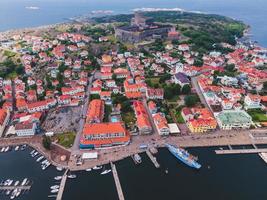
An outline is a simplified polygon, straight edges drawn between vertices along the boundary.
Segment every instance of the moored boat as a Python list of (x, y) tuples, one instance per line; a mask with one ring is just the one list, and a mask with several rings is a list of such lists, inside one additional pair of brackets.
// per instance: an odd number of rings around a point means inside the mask
[(18, 197), (21, 193), (22, 190), (19, 188), (17, 191), (15, 196)]
[(14, 199), (15, 198), (18, 191), (17, 187), (16, 190), (15, 188), (11, 194), (10, 199)]
[(92, 170), (93, 169), (89, 168), (84, 171), (87, 171), (88, 172)]
[(168, 144), (165, 144), (165, 145), (172, 154), (178, 159), (187, 165), (191, 167), (196, 169), (200, 169), (201, 168), (201, 164), (198, 163), (196, 158), (194, 157), (185, 150), (182, 148), (176, 147), (172, 145)]
[(38, 157), (36, 161), (39, 162), (45, 157), (43, 156), (39, 156), (41, 157)]
[(19, 181), (16, 181), (14, 184), (14, 186), (18, 186), (19, 185)]
[(77, 177), (75, 174), (71, 174), (67, 176), (68, 178), (73, 179)]
[(19, 146), (16, 146), (15, 149), (15, 151), (18, 151), (19, 150)]
[(136, 163), (136, 164), (140, 164), (142, 161), (141, 156), (139, 154), (135, 154), (134, 153), (133, 158)]
[(11, 191), (12, 190), (7, 190), (5, 193), (6, 195), (10, 195)]
[(97, 170), (102, 168), (102, 166), (96, 166), (92, 168), (95, 170)]
[(51, 186), (50, 189), (55, 190), (53, 189), (58, 189), (59, 187), (59, 185), (53, 185), (55, 186)]
[(109, 170), (103, 170), (105, 171), (101, 172), (101, 175), (103, 175), (107, 174), (111, 172), (110, 168)]
[(57, 176), (53, 178), (56, 180), (61, 180), (62, 178), (62, 176)]
[(24, 178), (21, 184), (23, 186), (27, 183), (28, 179), (26, 178)]
[(51, 190), (51, 193), (56, 193), (60, 190), (58, 189), (55, 189)]
[(63, 167), (57, 167), (55, 168), (59, 171), (62, 171), (63, 169)]

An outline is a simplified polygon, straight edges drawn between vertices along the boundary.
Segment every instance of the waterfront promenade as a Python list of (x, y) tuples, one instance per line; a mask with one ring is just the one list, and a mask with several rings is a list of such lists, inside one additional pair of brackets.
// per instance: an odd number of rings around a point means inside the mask
[(130, 145), (126, 146), (115, 147), (103, 149), (91, 150), (79, 150), (79, 152), (76, 151), (76, 154), (81, 154), (85, 152), (98, 152), (98, 159), (86, 160), (82, 166), (76, 166), (76, 159), (71, 155), (68, 165), (70, 170), (82, 170), (93, 167), (97, 165), (101, 165), (116, 161), (121, 160), (130, 156), (136, 153), (144, 152), (147, 150), (139, 148), (141, 144), (145, 144), (149, 147), (154, 147), (158, 148), (160, 147), (164, 147), (165, 143), (169, 143), (174, 144), (178, 146), (185, 147), (208, 147), (217, 146), (240, 145), (248, 145), (263, 144), (267, 144), (267, 139), (266, 137), (254, 139), (251, 135), (252, 133), (265, 132), (267, 130), (246, 130), (242, 131), (218, 131), (214, 133), (206, 134), (198, 134), (186, 136), (171, 136), (163, 138), (156, 134), (145, 136), (136, 136), (132, 137)]
[[(207, 134), (197, 134), (185, 136), (176, 136), (162, 137), (156, 134), (149, 135), (145, 136), (133, 136), (131, 140), (131, 144), (126, 146), (121, 146), (103, 149), (91, 150), (83, 150), (75, 149), (71, 156), (65, 162), (61, 162), (59, 158), (61, 154), (70, 154), (70, 152), (63, 148), (60, 148), (60, 145), (56, 145), (52, 144), (53, 148), (57, 148), (57, 151), (52, 150), (52, 151), (45, 150), (42, 145), (42, 137), (38, 136), (21, 138), (4, 138), (0, 139), (0, 146), (7, 146), (16, 145), (27, 144), (37, 150), (47, 158), (53, 165), (63, 167), (73, 171), (82, 170), (93, 167), (97, 165), (101, 165), (106, 164), (127, 158), (136, 153), (141, 153), (146, 151), (146, 149), (140, 149), (140, 144), (146, 144), (149, 148), (154, 147), (158, 148), (160, 147), (164, 147), (165, 143), (169, 143), (174, 144), (178, 146), (185, 147), (206, 147), (217, 146), (240, 145), (248, 145), (267, 144), (267, 137), (252, 137), (252, 134), (258, 135), (265, 134), (267, 131), (264, 129), (257, 129), (259, 130), (227, 131), (219, 131)], [(86, 152), (98, 152), (98, 159), (87, 160), (80, 166), (76, 166), (76, 159), (75, 155), (81, 155)]]

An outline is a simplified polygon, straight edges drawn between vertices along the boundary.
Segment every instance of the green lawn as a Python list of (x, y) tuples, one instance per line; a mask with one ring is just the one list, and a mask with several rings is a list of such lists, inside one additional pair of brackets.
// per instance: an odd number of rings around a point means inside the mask
[(181, 114), (181, 111), (177, 111), (175, 115), (176, 117), (177, 122), (180, 123), (185, 123), (185, 122)]
[(267, 116), (264, 111), (256, 110), (249, 110), (248, 113), (252, 118), (253, 121), (258, 122), (267, 122)]
[(65, 132), (67, 133), (58, 134), (55, 136), (58, 141), (58, 145), (59, 144), (65, 147), (65, 148), (69, 148), (72, 147), (73, 144), (75, 139), (76, 134), (73, 132)]

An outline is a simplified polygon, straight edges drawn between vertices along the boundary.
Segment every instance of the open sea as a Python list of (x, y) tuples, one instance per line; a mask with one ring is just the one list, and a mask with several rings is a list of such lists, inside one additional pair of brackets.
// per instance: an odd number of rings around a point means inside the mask
[[(156, 157), (162, 168), (156, 169), (145, 153), (141, 154), (142, 163), (136, 167), (131, 157), (115, 163), (121, 183), (123, 192), (126, 200), (175, 200), (180, 199), (193, 200), (197, 199), (206, 200), (263, 200), (267, 199), (266, 183), (267, 177), (267, 166), (259, 156), (255, 154), (231, 155), (216, 155), (213, 148), (194, 148), (188, 149), (192, 154), (198, 157), (202, 167), (199, 171), (189, 168), (180, 162), (164, 148), (160, 150)], [(64, 173), (58, 172), (53, 166), (44, 171), (41, 170), (40, 165), (29, 154), (31, 149), (23, 151), (4, 153), (0, 154), (0, 179), (8, 179), (21, 180), (26, 177), (33, 182), (30, 192), (24, 194), (16, 199), (25, 200), (39, 200), (56, 199), (47, 197), (50, 195), (50, 186), (60, 184), (52, 178)], [(100, 200), (118, 200), (116, 189), (112, 174), (100, 175), (102, 170), (93, 170), (90, 172), (83, 171), (75, 172), (77, 179), (68, 179), (64, 191), (63, 200), (87, 200), (91, 199)], [(5, 200), (9, 199), (6, 195), (0, 193), (0, 199)], [(109, 169), (110, 165), (106, 165), (104, 169)], [(245, 146), (242, 148), (247, 148), (250, 146)], [(168, 170), (167, 175), (164, 170)]]
[[(224, 15), (241, 20), (252, 26), (252, 38), (257, 41), (263, 46), (267, 47), (267, 1), (265, 0), (0, 0), (0, 31), (19, 28), (31, 27), (56, 23), (66, 21), (68, 18), (86, 14), (92, 11), (99, 10), (111, 10), (115, 13), (129, 13), (135, 8), (149, 7), (156, 8), (172, 8), (179, 7), (187, 10), (191, 10)], [(25, 8), (31, 6), (38, 7), (41, 9), (35, 10)]]
[[(145, 154), (141, 154), (143, 162), (140, 166), (136, 166), (130, 158), (115, 163), (119, 175), (126, 200), (175, 200), (179, 199), (190, 200), (198, 199), (203, 200), (267, 200), (267, 166), (257, 154), (243, 155), (216, 155), (213, 148), (194, 148), (189, 151), (198, 157), (203, 167), (198, 171), (192, 170), (178, 161), (165, 149), (161, 149), (156, 156), (162, 168), (156, 169)], [(244, 21), (252, 27), (252, 38), (257, 41), (263, 46), (267, 47), (267, 0), (226, 0), (222, 1), (214, 0), (0, 0), (0, 31), (20, 28), (31, 27), (63, 22), (68, 18), (86, 14), (95, 10), (111, 10), (115, 13), (129, 13), (135, 8), (147, 7), (166, 8), (180, 7), (184, 9), (224, 15)], [(56, 198), (48, 198), (51, 186), (59, 183), (52, 178), (61, 174), (53, 166), (44, 171), (40, 169), (40, 165), (29, 155), (30, 149), (24, 151), (0, 153), (0, 181), (9, 178), (22, 181), (27, 176), (33, 183), (31, 191), (15, 199), (26, 200), (44, 200)], [(82, 171), (77, 173), (77, 179), (68, 180), (65, 189), (63, 200), (117, 200), (118, 198), (112, 174), (100, 175), (101, 170), (88, 172)], [(25, 9), (30, 6), (36, 6), (41, 8), (37, 10)], [(0, 193), (0, 200), (10, 199), (5, 195)], [(168, 174), (164, 173), (167, 168)], [(106, 168), (111, 167), (107, 164)]]

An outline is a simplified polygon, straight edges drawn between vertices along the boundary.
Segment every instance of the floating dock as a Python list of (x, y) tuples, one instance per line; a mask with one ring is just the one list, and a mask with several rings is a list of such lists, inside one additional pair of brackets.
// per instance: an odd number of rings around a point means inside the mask
[(67, 175), (68, 169), (67, 169), (64, 174), (61, 180), (61, 181), (58, 193), (56, 197), (56, 200), (62, 200), (62, 198), (66, 182), (67, 178)]
[(267, 153), (267, 149), (265, 148), (261, 148), (263, 149), (240, 149), (224, 150), (215, 150), (215, 153), (218, 154), (244, 154), (259, 153)]
[(23, 186), (18, 186), (20, 185), (16, 186), (0, 186), (0, 190), (12, 190), (17, 189), (26, 190), (30, 190), (31, 189), (31, 185)]
[(161, 167), (159, 166), (161, 165), (157, 162), (156, 157), (153, 156), (149, 150), (147, 150), (146, 153), (152, 162), (155, 166), (157, 168)]
[(122, 189), (118, 175), (115, 164), (114, 165), (111, 161), (110, 165), (111, 163), (111, 167), (115, 183), (119, 199), (120, 200), (125, 200)]

